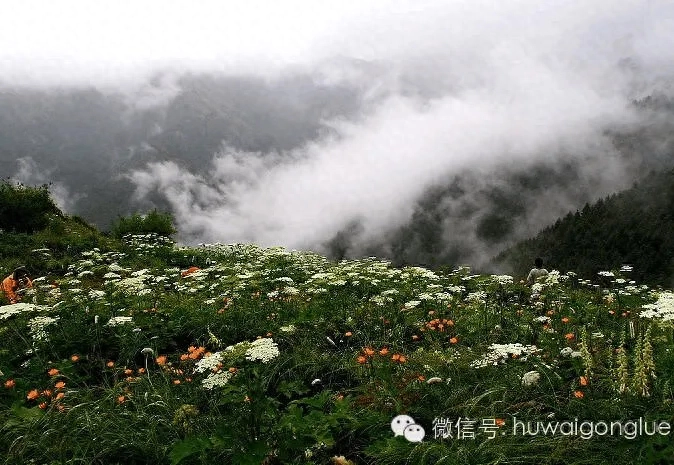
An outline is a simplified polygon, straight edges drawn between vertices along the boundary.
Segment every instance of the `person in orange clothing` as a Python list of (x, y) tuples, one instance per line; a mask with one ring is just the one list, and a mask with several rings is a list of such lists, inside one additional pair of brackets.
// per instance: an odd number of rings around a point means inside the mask
[(185, 277), (195, 272), (200, 270), (200, 268), (195, 266), (192, 266), (187, 269), (187, 270), (182, 272), (180, 276)]
[(10, 275), (3, 280), (2, 283), (1, 289), (10, 304), (14, 304), (21, 301), (21, 294), (23, 290), (32, 287), (32, 282), (25, 267), (19, 267)]

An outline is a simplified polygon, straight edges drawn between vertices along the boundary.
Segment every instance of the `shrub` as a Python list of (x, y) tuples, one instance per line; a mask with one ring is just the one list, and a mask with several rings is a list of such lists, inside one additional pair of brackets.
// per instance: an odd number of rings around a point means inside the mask
[(177, 232), (176, 231), (173, 224), (173, 217), (168, 213), (161, 213), (155, 210), (142, 217), (138, 212), (128, 217), (119, 217), (113, 224), (111, 230), (112, 237), (121, 238), (127, 234), (142, 234), (155, 233), (159, 235), (168, 237)]
[(28, 187), (21, 184), (14, 184), (4, 179), (0, 184), (0, 229), (13, 232), (30, 233), (47, 227), (49, 214), (61, 215), (60, 211), (51, 198), (46, 184), (39, 187)]

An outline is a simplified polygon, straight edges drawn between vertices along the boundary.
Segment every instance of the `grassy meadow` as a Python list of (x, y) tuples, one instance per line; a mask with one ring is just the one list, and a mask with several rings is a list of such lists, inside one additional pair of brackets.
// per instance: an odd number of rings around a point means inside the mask
[[(43, 270), (20, 304), (0, 306), (0, 442), (4, 464), (28, 464), (509, 464), (670, 463), (674, 449), (667, 425), (674, 421), (673, 294), (631, 281), (629, 267), (600, 273), (593, 282), (555, 271), (533, 288), (510, 276), (473, 275), (467, 266), (443, 273), (416, 267), (396, 268), (378, 258), (333, 262), (317, 254), (245, 245), (205, 245), (185, 249), (158, 235), (127, 235), (122, 242), (104, 241), (95, 248), (78, 247), (78, 237), (64, 230), (57, 248), (48, 245), (3, 258), (4, 278), (18, 262)], [(408, 415), (426, 432), (421, 442), (394, 433), (390, 422), (399, 415)], [(624, 422), (609, 434), (589, 422)], [(559, 426), (554, 434), (532, 429), (536, 421)], [(0, 243), (16, 240), (0, 232)]]

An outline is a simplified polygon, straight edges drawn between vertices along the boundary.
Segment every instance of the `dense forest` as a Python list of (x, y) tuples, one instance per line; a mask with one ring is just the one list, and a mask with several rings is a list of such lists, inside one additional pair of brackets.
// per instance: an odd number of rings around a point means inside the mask
[(674, 215), (672, 209), (674, 202), (674, 171), (654, 172), (630, 189), (600, 200), (562, 218), (535, 237), (522, 242), (500, 254), (495, 260), (496, 264), (518, 270), (529, 269), (534, 256), (542, 256), (550, 269), (574, 270), (582, 276), (591, 277), (599, 271), (619, 268), (625, 264), (633, 265), (633, 279), (671, 286), (674, 282)]

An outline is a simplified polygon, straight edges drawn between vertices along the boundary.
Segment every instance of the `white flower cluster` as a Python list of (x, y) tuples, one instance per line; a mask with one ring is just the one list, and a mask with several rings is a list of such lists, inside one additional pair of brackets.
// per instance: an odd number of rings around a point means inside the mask
[(132, 317), (128, 316), (115, 316), (117, 317), (112, 317), (106, 324), (106, 326), (110, 326), (113, 327), (133, 322), (132, 321)]
[(285, 295), (297, 295), (301, 292), (295, 287), (291, 286), (287, 286), (283, 288), (282, 291)]
[(411, 267), (406, 267), (402, 270), (405, 278), (410, 277), (419, 277), (424, 278), (430, 280), (438, 280), (440, 277), (430, 270), (422, 267), (410, 266)]
[(604, 277), (613, 277), (615, 276), (613, 272), (609, 271), (602, 271), (598, 272), (598, 275)]
[(18, 303), (9, 305), (0, 306), (0, 320), (3, 320), (17, 314), (36, 311), (41, 309), (45, 307), (38, 307), (37, 305), (25, 303)]
[(278, 329), (282, 332), (290, 334), (294, 333), (296, 331), (296, 327), (293, 325), (291, 324), (286, 326), (282, 326)]
[(408, 310), (416, 307), (422, 302), (418, 300), (412, 300), (414, 301), (409, 301), (404, 304), (404, 309)]
[(54, 324), (58, 321), (59, 317), (37, 316), (28, 321), (29, 331), (35, 341), (45, 341), (49, 338), (45, 329), (48, 326)]
[(145, 295), (141, 292), (146, 289), (144, 283), (144, 276), (138, 276), (136, 277), (132, 277), (119, 280), (114, 283), (116, 287), (120, 289), (124, 293), (128, 295)]
[(538, 384), (541, 376), (539, 372), (535, 371), (530, 371), (526, 373), (525, 373), (522, 378), (522, 385), (528, 387), (534, 386)]
[(127, 270), (124, 268), (119, 265), (115, 263), (113, 263), (108, 266), (108, 268), (109, 272), (116, 273), (120, 273)]
[(103, 299), (105, 297), (106, 293), (105, 291), (93, 289), (89, 291), (88, 296), (93, 300)]
[(513, 283), (513, 277), (508, 275), (491, 275), (492, 280), (497, 283), (501, 285), (508, 285)]
[(378, 296), (374, 296), (370, 298), (370, 301), (374, 303), (375, 305), (380, 306), (385, 306), (387, 302), (388, 303), (393, 302), (393, 300), (391, 297), (387, 297), (379, 295)]
[(674, 293), (670, 292), (663, 292), (658, 295), (658, 299), (655, 303), (643, 305), (644, 311), (640, 312), (639, 316), (643, 318), (656, 319), (664, 321), (669, 321), (674, 320)]
[(555, 285), (559, 283), (560, 277), (560, 272), (557, 270), (551, 270), (548, 274), (545, 279), (545, 284), (548, 285)]
[(560, 355), (564, 357), (569, 357), (574, 358), (581, 357), (581, 354), (582, 355), (580, 351), (575, 351), (571, 348), (569, 347), (565, 347), (560, 351)]
[(482, 291), (478, 291), (468, 294), (467, 299), (469, 302), (476, 303), (485, 303), (486, 301), (487, 296), (486, 292)]
[(216, 352), (204, 357), (196, 363), (195, 370), (197, 372), (202, 373), (206, 371), (211, 371), (217, 368), (222, 361), (223, 357), (221, 352)]
[(249, 348), (246, 352), (246, 359), (252, 361), (259, 360), (266, 363), (277, 357), (280, 353), (277, 344), (270, 338), (262, 338), (256, 340), (251, 343)]
[(525, 361), (528, 355), (537, 353), (541, 350), (533, 345), (526, 346), (519, 343), (513, 344), (493, 344), (489, 346), (490, 352), (486, 354), (480, 359), (471, 362), (470, 366), (474, 368), (480, 368), (492, 365), (495, 366), (503, 363), (510, 358), (518, 358), (522, 361)]
[(232, 378), (233, 374), (227, 371), (221, 371), (216, 373), (212, 373), (206, 378), (202, 382), (202, 386), (206, 389), (210, 390), (217, 387), (221, 387), (227, 384), (231, 378)]

